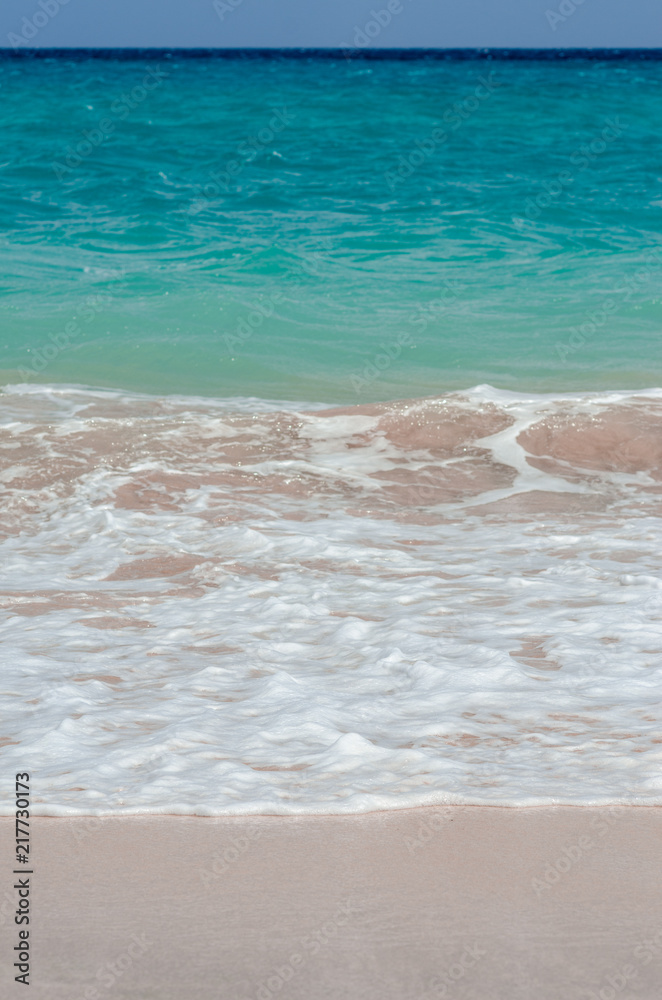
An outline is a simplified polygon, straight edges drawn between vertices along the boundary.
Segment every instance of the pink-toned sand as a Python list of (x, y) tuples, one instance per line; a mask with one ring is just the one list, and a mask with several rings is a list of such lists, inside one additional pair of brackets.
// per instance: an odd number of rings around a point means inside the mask
[(160, 817), (33, 819), (34, 864), (31, 933), (33, 955), (30, 993), (14, 982), (9, 955), (14, 944), (13, 820), (0, 820), (2, 871), (2, 997), (29, 996), (34, 1000), (330, 1000), (562, 1000), (659, 1000), (662, 995), (662, 808), (629, 807), (613, 811), (582, 807), (538, 808), (453, 807), (446, 809), (416, 809), (358, 816), (222, 818)]

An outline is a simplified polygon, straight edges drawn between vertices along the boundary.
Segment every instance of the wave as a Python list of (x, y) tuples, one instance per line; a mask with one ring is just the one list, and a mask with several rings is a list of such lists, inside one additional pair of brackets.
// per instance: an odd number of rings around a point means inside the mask
[(2, 741), (11, 766), (39, 773), (42, 793), (35, 810), (48, 814), (125, 812), (270, 813), (349, 812), (451, 802), (507, 804), (661, 802), (658, 677), (662, 660), (661, 600), (662, 389), (543, 395), (504, 392), (485, 385), (439, 397), (332, 408), (310, 403), (142, 395), (72, 386), (13, 386), (0, 395), (1, 566), (0, 605), (9, 695)]

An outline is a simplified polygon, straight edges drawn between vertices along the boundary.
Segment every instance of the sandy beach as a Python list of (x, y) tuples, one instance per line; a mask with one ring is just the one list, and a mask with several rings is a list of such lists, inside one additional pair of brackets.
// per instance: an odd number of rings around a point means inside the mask
[(548, 8), (521, 0), (377, 4), (207, 0), (198, 4), (136, 0), (5, 0), (0, 11), (1, 176), (0, 511), (0, 644), (3, 656), (1, 752), (8, 777), (0, 786), (0, 1000), (256, 1000), (662, 1000), (662, 201), (656, 123), (662, 119), (662, 38), (652, 2), (557, 0)]
[[(31, 996), (51, 1000), (273, 1000), (423, 1000), (448, 997), (457, 1000), (574, 1000), (625, 998), (657, 1000), (662, 973), (662, 897), (658, 889), (662, 859), (662, 809), (651, 807), (482, 808), (453, 806), (347, 816), (216, 818), (163, 816), (35, 818), (31, 918)], [(13, 819), (0, 820), (5, 887), (1, 912), (7, 943), (2, 966), (3, 996), (18, 991), (9, 962), (16, 891), (11, 889)]]

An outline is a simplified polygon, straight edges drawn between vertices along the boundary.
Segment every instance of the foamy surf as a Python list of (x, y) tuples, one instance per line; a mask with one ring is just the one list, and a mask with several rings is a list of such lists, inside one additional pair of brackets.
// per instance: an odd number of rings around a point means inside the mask
[(122, 813), (337, 813), (455, 802), (515, 805), (662, 801), (662, 747), (659, 694), (662, 659), (662, 390), (544, 395), (502, 392), (486, 386), (433, 398), (338, 408), (260, 401), (148, 396), (64, 386), (8, 386), (0, 399), (2, 514), (0, 599), (5, 666), (1, 739), (6, 768), (35, 774), (34, 811), (52, 815)]

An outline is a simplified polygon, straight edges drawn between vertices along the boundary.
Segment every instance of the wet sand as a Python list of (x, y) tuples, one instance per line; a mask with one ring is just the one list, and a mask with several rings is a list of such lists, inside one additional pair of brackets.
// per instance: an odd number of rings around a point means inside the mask
[[(273, 1000), (595, 1000), (659, 1000), (662, 974), (662, 807), (452, 808), (406, 810), (357, 816), (218, 818), (155, 816), (94, 819), (33, 818), (32, 960), (30, 996), (35, 1000)], [(8, 957), (14, 944), (13, 819), (0, 819), (3, 881), (1, 995), (22, 996)]]

